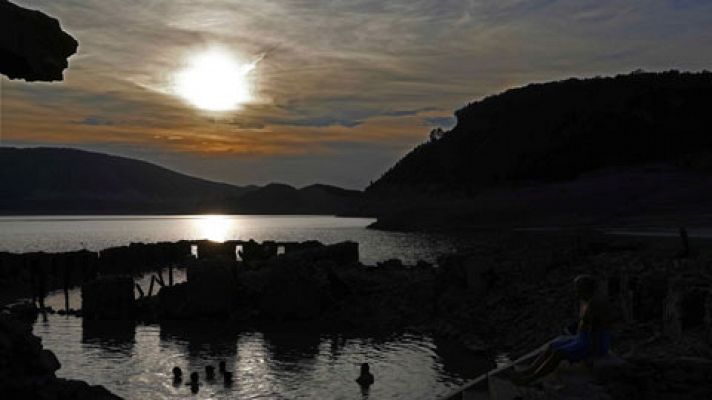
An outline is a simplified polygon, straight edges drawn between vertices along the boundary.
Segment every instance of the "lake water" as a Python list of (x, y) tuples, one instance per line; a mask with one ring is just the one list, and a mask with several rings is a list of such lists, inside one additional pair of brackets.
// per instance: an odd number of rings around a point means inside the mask
[[(312, 334), (304, 332), (242, 332), (229, 330), (221, 323), (142, 325), (105, 323), (87, 325), (81, 318), (49, 315), (46, 321), (37, 321), (33, 331), (43, 339), (45, 347), (55, 352), (62, 364), (58, 376), (85, 380), (92, 384), (100, 384), (128, 399), (218, 398), (261, 399), (433, 399), (483, 372), (490, 366), (487, 360), (463, 356), (461, 349), (424, 335), (402, 334), (378, 338)], [(300, 241), (314, 239), (327, 243), (351, 240), (359, 242), (362, 263), (372, 263), (391, 258), (400, 258), (409, 263), (422, 259), (432, 261), (440, 253), (452, 251), (456, 246), (455, 241), (447, 236), (382, 232), (365, 229), (371, 219), (310, 216), (243, 216), (113, 217), (90, 216), (86, 217), (0, 217), (0, 250), (17, 252), (32, 251), (64, 251), (85, 248), (93, 250), (136, 242), (176, 241), (182, 239), (240, 239)], [(232, 387), (224, 387), (221, 382), (204, 382), (198, 394), (193, 395), (187, 386), (172, 386), (171, 368), (181, 366), (186, 380), (191, 371), (199, 371), (203, 382), (205, 366), (224, 359), (235, 378)], [(361, 362), (369, 362), (377, 380), (368, 392), (362, 392), (354, 380)], [(63, 295), (56, 293), (47, 298), (47, 304), (57, 309), (63, 308)], [(78, 308), (79, 290), (71, 292), (71, 305)], [(186, 279), (182, 271), (176, 277), (177, 282)]]
[(95, 250), (137, 242), (177, 241), (182, 239), (239, 240), (254, 239), (258, 241), (269, 240), (293, 241), (316, 240), (329, 244), (347, 240), (359, 242), (361, 262), (369, 264), (391, 258), (399, 258), (408, 263), (414, 263), (419, 259), (433, 261), (438, 254), (452, 251), (455, 246), (451, 237), (443, 235), (385, 232), (365, 229), (374, 220), (366, 218), (341, 218), (326, 216), (235, 216), (215, 215), (211, 216), (188, 215), (184, 216), (110, 216), (0, 217), (0, 251), (24, 252), (33, 251), (53, 252), (84, 249)]

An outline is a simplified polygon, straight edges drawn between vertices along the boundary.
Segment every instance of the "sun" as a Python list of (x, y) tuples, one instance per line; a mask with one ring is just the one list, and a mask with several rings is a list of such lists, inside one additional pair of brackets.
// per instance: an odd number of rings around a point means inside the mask
[(227, 240), (233, 228), (233, 220), (227, 216), (221, 215), (205, 215), (193, 220), (194, 225), (198, 232), (201, 239), (205, 239), (216, 242), (223, 242)]
[(175, 74), (174, 89), (176, 93), (190, 104), (201, 109), (211, 111), (228, 111), (237, 109), (243, 104), (250, 101), (252, 97), (250, 74), (254, 69), (256, 63), (242, 63), (228, 51), (220, 49), (211, 49), (191, 56), (186, 67)]

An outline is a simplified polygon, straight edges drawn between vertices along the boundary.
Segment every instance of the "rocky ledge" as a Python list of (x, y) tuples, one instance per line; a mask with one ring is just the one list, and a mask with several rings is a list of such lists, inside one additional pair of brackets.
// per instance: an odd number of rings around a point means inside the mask
[(6, 0), (0, 0), (0, 73), (5, 75), (11, 79), (23, 79), (27, 81), (54, 81), (63, 79), (63, 70), (68, 67), (67, 58), (77, 51), (78, 43), (74, 38), (62, 30), (58, 20), (38, 11), (20, 7)]
[(66, 400), (113, 400), (120, 399), (101, 386), (92, 386), (83, 381), (66, 379), (56, 377), (55, 372), (62, 367), (56, 356), (51, 351), (44, 349), (41, 343), (41, 339), (33, 334), (31, 324), (27, 317), (36, 317), (37, 311), (32, 304), (5, 308), (0, 315), (0, 387), (2, 391), (2, 398), (9, 399)]

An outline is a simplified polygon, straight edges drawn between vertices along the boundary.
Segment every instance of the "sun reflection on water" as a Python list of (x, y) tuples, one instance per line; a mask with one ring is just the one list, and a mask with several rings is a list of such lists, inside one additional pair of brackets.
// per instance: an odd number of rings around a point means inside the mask
[(233, 226), (233, 220), (227, 216), (221, 215), (205, 215), (192, 220), (198, 231), (199, 237), (205, 239), (216, 242), (224, 242), (229, 239), (229, 235)]

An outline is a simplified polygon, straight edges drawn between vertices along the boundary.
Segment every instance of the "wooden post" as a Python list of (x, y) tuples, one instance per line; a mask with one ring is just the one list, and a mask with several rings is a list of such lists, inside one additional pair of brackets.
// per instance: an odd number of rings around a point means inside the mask
[(42, 264), (41, 266), (38, 262), (39, 276), (38, 293), (40, 309), (44, 310), (45, 306), (44, 300), (46, 296), (46, 274)]
[(149, 298), (152, 294), (152, 293), (154, 285), (154, 280), (156, 279), (154, 275), (151, 276), (151, 277), (148, 294)]
[(137, 283), (136, 282), (135, 286), (139, 294), (139, 298), (143, 298), (144, 296), (144, 292), (140, 285)]
[(687, 258), (689, 255), (689, 241), (688, 234), (686, 228), (682, 227), (680, 228), (679, 229), (679, 233), (681, 240), (682, 247), (681, 254), (680, 254), (682, 258)]
[(162, 275), (162, 270), (159, 269), (156, 275), (156, 280), (158, 284), (162, 287), (166, 286)]
[(63, 278), (64, 282), (63, 288), (64, 290), (65, 304), (65, 311), (68, 317), (69, 305), (69, 296), (70, 274), (70, 259), (65, 258), (64, 263), (64, 274)]

